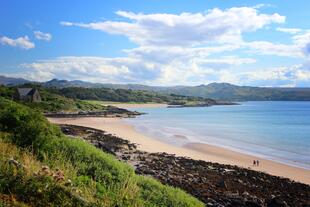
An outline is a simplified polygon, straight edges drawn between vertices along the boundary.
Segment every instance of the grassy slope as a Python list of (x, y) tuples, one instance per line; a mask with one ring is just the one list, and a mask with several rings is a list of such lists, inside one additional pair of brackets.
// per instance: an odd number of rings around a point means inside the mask
[[(39, 90), (42, 100), (42, 102), (38, 103), (30, 103), (24, 102), (22, 103), (29, 106), (32, 108), (45, 112), (74, 111), (102, 111), (107, 110), (107, 107), (100, 105), (102, 104), (93, 103), (86, 101), (80, 100), (76, 100), (59, 95), (48, 91), (43, 88), (40, 87), (35, 85), (25, 85), (28, 87), (37, 87)], [(15, 87), (10, 87), (0, 86), (0, 96), (11, 100), (15, 92)]]
[(47, 90), (53, 93), (58, 94), (70, 98), (84, 100), (110, 101), (111, 102), (123, 102), (129, 103), (127, 102), (138, 103), (146, 103), (150, 102), (157, 103), (166, 103), (178, 101), (186, 102), (191, 101), (191, 102), (196, 101), (210, 101), (209, 99), (205, 99), (197, 97), (185, 96), (178, 95), (172, 94), (162, 94), (154, 92), (148, 91), (135, 90), (121, 89), (97, 88), (92, 88), (70, 87), (65, 88), (47, 88)]
[[(101, 151), (81, 140), (75, 139), (71, 139), (62, 134), (56, 126), (50, 124), (41, 114), (36, 112), (25, 106), (0, 98), (0, 120), (1, 140), (0, 144), (1, 148), (0, 165), (0, 194), (10, 195), (20, 202), (23, 202), (32, 206), (196, 206), (204, 206), (201, 202), (182, 191), (174, 188), (163, 185), (153, 179), (136, 175), (133, 169), (127, 165), (118, 161), (112, 156)], [(65, 179), (57, 182), (51, 175), (42, 175), (42, 165), (47, 165), (54, 174), (59, 169), (63, 172)], [(13, 158), (21, 164), (19, 168), (7, 161)], [(69, 179), (72, 181), (70, 185)]]

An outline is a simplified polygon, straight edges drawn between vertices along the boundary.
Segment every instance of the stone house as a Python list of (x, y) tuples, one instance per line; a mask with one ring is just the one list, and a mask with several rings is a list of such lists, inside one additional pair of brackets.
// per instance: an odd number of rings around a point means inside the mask
[(30, 102), (41, 102), (42, 99), (41, 98), (40, 94), (38, 90), (34, 88), (17, 88), (16, 95), (15, 99)]

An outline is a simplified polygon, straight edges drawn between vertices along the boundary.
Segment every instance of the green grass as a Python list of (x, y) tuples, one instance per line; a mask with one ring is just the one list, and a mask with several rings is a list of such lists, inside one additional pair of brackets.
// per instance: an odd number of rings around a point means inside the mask
[(63, 96), (49, 92), (41, 88), (42, 89), (39, 89), (41, 97), (42, 97), (42, 102), (36, 103), (23, 103), (25, 104), (38, 109), (45, 112), (72, 111), (70, 112), (78, 111), (102, 111), (106, 110), (106, 107), (102, 105), (81, 100), (76, 100), (69, 98), (67, 98)]
[[(21, 102), (20, 103), (28, 106), (34, 109), (39, 110), (43, 112), (58, 112), (63, 111), (67, 112), (86, 111), (103, 111), (107, 110), (107, 107), (103, 105), (98, 103), (81, 100), (68, 98), (51, 92), (43, 88), (38, 85), (27, 85), (24, 87), (33, 87), (38, 88), (39, 91), (42, 99), (42, 102), (37, 103)], [(12, 87), (0, 86), (0, 97), (3, 97), (11, 100), (14, 95), (16, 88)]]
[[(1, 133), (0, 186), (0, 194), (10, 195), (16, 197), (17, 201), (34, 206), (181, 206), (204, 206), (201, 202), (179, 189), (163, 185), (154, 179), (136, 175), (134, 171), (130, 166), (115, 159), (112, 155), (105, 153), (82, 140), (69, 138), (62, 134), (58, 127), (51, 124), (39, 113), (25, 106), (0, 98), (0, 129)], [(58, 168), (63, 172), (65, 180), (57, 183), (52, 176), (37, 176), (43, 165), (47, 165), (54, 173)], [(26, 168), (17, 168), (6, 162), (12, 157)], [(67, 184), (69, 178), (72, 181), (70, 186)]]

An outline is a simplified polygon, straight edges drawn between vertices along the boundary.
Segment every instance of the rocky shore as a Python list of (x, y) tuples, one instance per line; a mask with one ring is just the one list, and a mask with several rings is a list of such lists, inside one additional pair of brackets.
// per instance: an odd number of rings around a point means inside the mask
[(182, 157), (178, 157), (174, 155), (165, 153), (149, 153), (138, 150), (135, 144), (100, 130), (85, 127), (69, 125), (60, 125), (63, 132), (73, 138), (78, 138), (83, 139), (106, 152), (113, 154), (120, 160), (124, 161), (133, 166), (138, 174), (154, 177), (162, 182), (182, 189), (198, 198), (208, 206), (221, 207), (219, 206), (262, 207), (269, 207), (304, 206), (302, 207), (310, 206), (310, 186), (305, 184), (295, 182), (288, 179), (270, 175), (268, 174), (234, 166), (214, 163)]
[(53, 112), (45, 113), (43, 114), (47, 117), (62, 118), (68, 118), (87, 117), (114, 117), (129, 118), (133, 118), (139, 115), (140, 115), (144, 114), (139, 112), (133, 111), (129, 111), (129, 110), (116, 107), (112, 106), (107, 106), (106, 110), (100, 111), (86, 111), (66, 112)]
[(193, 107), (207, 107), (221, 105), (239, 105), (238, 103), (230, 102), (221, 101), (217, 101), (210, 99), (209, 101), (205, 101), (189, 103), (185, 102), (182, 103), (178, 102), (172, 102), (168, 104), (168, 108), (176, 108)]

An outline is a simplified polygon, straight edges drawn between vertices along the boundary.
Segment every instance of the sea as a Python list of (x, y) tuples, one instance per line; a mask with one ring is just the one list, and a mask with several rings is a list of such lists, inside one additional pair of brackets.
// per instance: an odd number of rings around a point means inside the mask
[(270, 101), (256, 102), (242, 102), (237, 105), (216, 106), (208, 107), (174, 108), (140, 108), (132, 109), (146, 114), (133, 119), (125, 120), (130, 124), (134, 125), (135, 129), (141, 133), (168, 143), (172, 145), (181, 146), (191, 143), (203, 143), (221, 147), (275, 161), (310, 170), (310, 102), (278, 101)]

